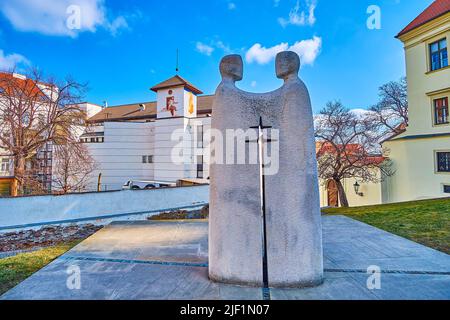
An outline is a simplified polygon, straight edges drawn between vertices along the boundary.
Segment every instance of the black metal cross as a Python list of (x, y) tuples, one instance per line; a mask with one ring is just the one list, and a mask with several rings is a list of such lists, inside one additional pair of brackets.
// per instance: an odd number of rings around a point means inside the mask
[(273, 128), (270, 126), (264, 126), (263, 123), (262, 117), (260, 117), (259, 125), (249, 128), (258, 130), (258, 137), (256, 141), (247, 140), (246, 142), (249, 143), (254, 142), (258, 143), (259, 155), (260, 177), (260, 187), (261, 205), (262, 227), (262, 256), (263, 278), (263, 291), (264, 299), (269, 300), (270, 298), (269, 286), (268, 265), (267, 242), (267, 231), (266, 208), (265, 181), (264, 162), (264, 144), (272, 142), (272, 139), (264, 139), (264, 130)]

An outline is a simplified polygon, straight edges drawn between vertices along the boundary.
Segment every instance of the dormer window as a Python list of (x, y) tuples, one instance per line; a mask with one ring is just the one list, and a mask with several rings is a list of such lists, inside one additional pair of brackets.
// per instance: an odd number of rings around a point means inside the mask
[(444, 38), (429, 45), (430, 51), (430, 63), (431, 71), (434, 71), (448, 66), (448, 59), (447, 42), (446, 38)]

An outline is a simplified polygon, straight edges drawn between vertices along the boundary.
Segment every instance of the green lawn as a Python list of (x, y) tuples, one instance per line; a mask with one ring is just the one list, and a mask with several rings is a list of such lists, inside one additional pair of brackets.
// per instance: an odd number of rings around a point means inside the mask
[(38, 251), (16, 255), (16, 256), (0, 259), (0, 295), (17, 285), (19, 283), (27, 278), (37, 271), (44, 267), (61, 255), (79, 243), (81, 241), (74, 241), (43, 249)]
[(403, 237), (443, 252), (450, 254), (450, 198), (442, 199), (418, 201), (384, 205), (347, 208), (332, 208), (323, 210), (324, 213), (332, 215), (344, 215)]

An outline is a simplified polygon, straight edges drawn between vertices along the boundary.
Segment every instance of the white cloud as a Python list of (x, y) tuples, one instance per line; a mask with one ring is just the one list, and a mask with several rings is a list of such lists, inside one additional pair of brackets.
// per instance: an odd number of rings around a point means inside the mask
[(251, 87), (254, 88), (257, 86), (257, 82), (256, 81), (252, 81), (251, 83)]
[(268, 48), (262, 47), (262, 44), (256, 43), (247, 51), (246, 56), (246, 61), (250, 63), (255, 62), (255, 61), (260, 64), (266, 64), (275, 58), (275, 56), (280, 52), (285, 51), (289, 48), (288, 43), (284, 43)]
[(116, 18), (110, 23), (109, 23), (106, 25), (108, 30), (110, 31), (113, 36), (115, 36), (122, 30), (129, 30), (130, 28), (127, 21), (125, 17), (121, 16), (120, 16)]
[(209, 56), (217, 49), (222, 51), (226, 54), (230, 54), (233, 50), (231, 49), (229, 45), (225, 44), (223, 41), (215, 39), (215, 40), (208, 42), (210, 44), (206, 44), (202, 42), (197, 42), (196, 45), (196, 50), (201, 53), (206, 55)]
[(306, 64), (309, 65), (313, 64), (320, 52), (322, 45), (322, 38), (315, 36), (314, 35), (313, 39), (304, 40), (297, 42), (288, 49), (288, 50), (296, 52), (300, 56), (302, 64)]
[(229, 2), (228, 5), (228, 9), (231, 10), (235, 10), (236, 8), (236, 4), (233, 2)]
[(371, 114), (373, 114), (373, 112), (369, 110), (360, 108), (357, 108), (349, 110), (357, 116), (365, 116)]
[(225, 53), (228, 54), (232, 52), (232, 51), (230, 47), (230, 46), (224, 44), (222, 41), (218, 40), (219, 41), (215, 41), (213, 44), (215, 47), (221, 50)]
[(302, 26), (308, 25), (311, 26), (315, 24), (316, 20), (315, 14), (315, 10), (317, 5), (316, 0), (306, 0), (306, 4), (307, 10), (300, 11), (301, 7), (300, 4), (300, 0), (297, 0), (295, 7), (291, 10), (289, 14), (289, 18), (287, 19), (280, 17), (278, 21), (283, 28), (289, 25)]
[(5, 55), (4, 51), (0, 49), (0, 69), (3, 70), (7, 70), (9, 71), (21, 65), (29, 65), (30, 61), (22, 55), (15, 53)]
[(214, 50), (214, 48), (201, 42), (197, 42), (196, 47), (197, 51), (210, 57)]
[(260, 64), (266, 64), (273, 60), (279, 52), (286, 51), (293, 51), (297, 53), (300, 57), (302, 65), (309, 65), (313, 64), (320, 52), (322, 44), (322, 38), (315, 36), (311, 39), (299, 41), (290, 46), (288, 43), (282, 43), (269, 48), (264, 47), (258, 43), (254, 44), (246, 53), (246, 62), (251, 63), (256, 62)]
[[(99, 27), (103, 28), (116, 35), (120, 29), (128, 29), (129, 27), (125, 16), (119, 16), (109, 20), (107, 9), (104, 4), (104, 0), (9, 0), (0, 2), (0, 11), (6, 17), (16, 30), (26, 32), (37, 32), (45, 35), (58, 36), (69, 36), (73, 37), (82, 32), (96, 32)], [(72, 24), (74, 21), (78, 21), (79, 23)]]

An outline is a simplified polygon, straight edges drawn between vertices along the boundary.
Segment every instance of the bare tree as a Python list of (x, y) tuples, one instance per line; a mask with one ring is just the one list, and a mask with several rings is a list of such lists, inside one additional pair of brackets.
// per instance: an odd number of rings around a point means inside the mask
[(369, 111), (372, 111), (373, 121), (379, 124), (381, 130), (384, 134), (397, 133), (401, 133), (408, 124), (409, 121), (408, 114), (407, 80), (405, 76), (398, 81), (399, 82), (393, 81), (383, 85), (379, 89), (379, 96), (380, 100), (376, 105), (371, 107)]
[(343, 184), (343, 180), (349, 178), (359, 179), (362, 182), (380, 182), (383, 177), (393, 175), (389, 161), (381, 156), (381, 151), (378, 142), (379, 136), (377, 130), (377, 126), (367, 114), (356, 114), (346, 108), (339, 102), (329, 102), (316, 119), (316, 124), (315, 133), (317, 141), (317, 157), (318, 161), (319, 177), (325, 182), (332, 180), (336, 183), (337, 188), (341, 205), (345, 207), (349, 206), (348, 200)]
[(93, 158), (85, 145), (79, 142), (72, 142), (55, 146), (54, 151), (55, 156), (52, 179), (54, 191), (64, 194), (69, 193), (86, 191), (87, 186), (90, 182), (90, 175), (97, 167)]
[(78, 83), (71, 78), (67, 78), (63, 81), (58, 81), (52, 78), (44, 78), (39, 71), (31, 69), (25, 78), (11, 73), (0, 73), (0, 151), (13, 158), (14, 168), (14, 174), (18, 182), (14, 193), (22, 194), (31, 172), (27, 172), (27, 161), (32, 161), (38, 151), (48, 143), (59, 144), (76, 141), (77, 138), (73, 128), (82, 125), (85, 120), (85, 113), (77, 106), (84, 92), (85, 86)]

